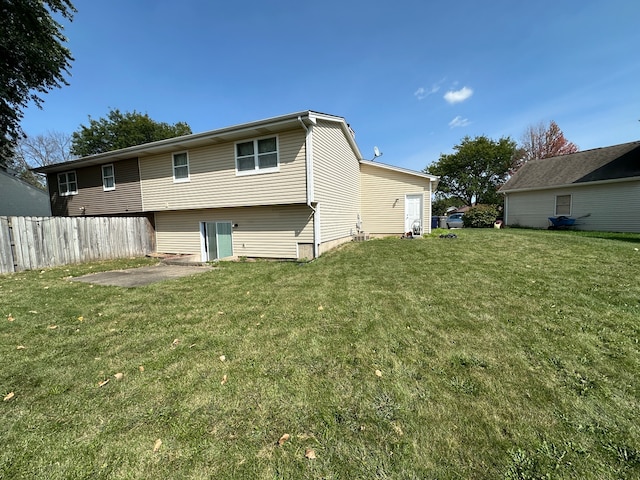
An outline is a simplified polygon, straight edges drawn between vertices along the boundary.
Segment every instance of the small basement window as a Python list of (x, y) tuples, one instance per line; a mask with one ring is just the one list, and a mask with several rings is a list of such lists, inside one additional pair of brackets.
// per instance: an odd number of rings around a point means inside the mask
[(555, 216), (571, 216), (571, 195), (557, 195), (556, 197)]

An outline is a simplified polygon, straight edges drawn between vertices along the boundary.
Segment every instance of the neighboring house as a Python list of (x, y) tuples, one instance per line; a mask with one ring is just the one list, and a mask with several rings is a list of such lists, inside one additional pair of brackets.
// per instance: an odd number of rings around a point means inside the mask
[(499, 191), (505, 195), (504, 221), (508, 225), (517, 225), (525, 227), (544, 228), (549, 227), (549, 217), (567, 216), (576, 220), (575, 228), (586, 230), (623, 232), (640, 232), (640, 141), (628, 143), (539, 160), (529, 161), (518, 170)]
[(0, 216), (51, 216), (51, 209), (49, 199), (47, 192), (23, 181), (0, 167)]
[(157, 250), (161, 253), (200, 254), (203, 261), (234, 256), (284, 258), (313, 258), (363, 232), (372, 235), (401, 234), (417, 226), (421, 233), (429, 231), (432, 192), (437, 184), (437, 177), (362, 159), (354, 134), (344, 118), (310, 111), (305, 111), (273, 118), (127, 148), (36, 169), (48, 176), (53, 215), (148, 215), (155, 226)]

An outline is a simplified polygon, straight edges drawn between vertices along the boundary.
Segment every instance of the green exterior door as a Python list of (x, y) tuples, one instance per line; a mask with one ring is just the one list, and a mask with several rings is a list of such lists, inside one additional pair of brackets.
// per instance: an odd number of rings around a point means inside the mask
[(231, 222), (206, 222), (206, 229), (207, 251), (207, 260), (209, 261), (229, 257), (233, 255), (232, 235), (232, 226)]

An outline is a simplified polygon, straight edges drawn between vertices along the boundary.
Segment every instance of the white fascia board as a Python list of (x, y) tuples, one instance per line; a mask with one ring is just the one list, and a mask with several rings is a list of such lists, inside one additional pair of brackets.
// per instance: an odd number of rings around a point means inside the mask
[(240, 134), (265, 126), (273, 127), (283, 124), (294, 122), (300, 117), (310, 117), (311, 111), (303, 111), (295, 113), (222, 128), (148, 143), (102, 153), (65, 162), (32, 169), (34, 171), (42, 173), (52, 173), (69, 169), (69, 168), (101, 164), (111, 160), (120, 160), (128, 158), (133, 158), (142, 154), (160, 153), (166, 151), (172, 151), (177, 148), (186, 149), (194, 145), (198, 146), (204, 141), (209, 140), (213, 141), (217, 138), (230, 134)]
[(361, 160), (360, 163), (366, 165), (386, 169), (424, 178), (428, 179), (433, 182), (439, 182), (439, 177), (421, 172), (404, 168), (381, 163), (371, 161), (367, 160)]
[(640, 181), (640, 176), (636, 176), (634, 177), (627, 177), (614, 179), (610, 179), (597, 181), (583, 182), (537, 187), (531, 187), (518, 189), (498, 190), (498, 192), (503, 194), (525, 192), (548, 190), (553, 190), (588, 186), (612, 184), (619, 183), (636, 181)]
[(343, 117), (336, 116), (309, 111), (309, 119), (315, 123), (319, 120), (323, 120), (328, 121), (339, 123), (342, 129), (345, 136), (356, 156), (359, 160), (362, 159), (362, 155), (356, 142), (354, 136), (353, 132)]

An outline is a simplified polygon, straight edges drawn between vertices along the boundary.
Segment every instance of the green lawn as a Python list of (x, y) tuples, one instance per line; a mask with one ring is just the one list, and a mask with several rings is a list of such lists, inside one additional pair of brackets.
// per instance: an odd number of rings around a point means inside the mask
[(275, 262), (225, 263), (201, 275), (133, 289), (69, 282), (67, 276), (152, 263), (144, 259), (90, 264), (0, 276), (0, 396), (14, 396), (0, 403), (0, 478), (148, 479), (155, 478), (345, 479), (550, 478), (603, 479), (640, 478), (640, 235), (579, 234), (575, 232), (489, 229), (456, 231), (459, 239), (379, 240), (347, 245), (311, 263)]

